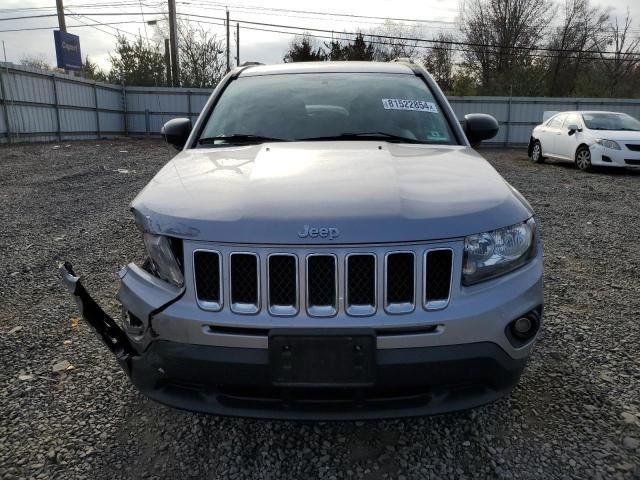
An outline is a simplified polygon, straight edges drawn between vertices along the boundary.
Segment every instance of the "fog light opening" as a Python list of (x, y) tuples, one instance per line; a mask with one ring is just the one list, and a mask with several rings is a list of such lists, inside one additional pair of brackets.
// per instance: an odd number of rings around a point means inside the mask
[(509, 341), (514, 347), (518, 348), (523, 346), (533, 339), (538, 331), (540, 324), (541, 308), (539, 307), (519, 317), (510, 322), (505, 329), (505, 333)]
[(522, 317), (514, 321), (513, 327), (513, 333), (518, 337), (524, 339), (528, 338), (531, 334), (533, 329), (533, 323), (531, 319), (526, 317)]
[(141, 319), (137, 317), (130, 312), (123, 306), (121, 312), (122, 322), (125, 329), (129, 333), (133, 335), (141, 335), (144, 330), (144, 324)]

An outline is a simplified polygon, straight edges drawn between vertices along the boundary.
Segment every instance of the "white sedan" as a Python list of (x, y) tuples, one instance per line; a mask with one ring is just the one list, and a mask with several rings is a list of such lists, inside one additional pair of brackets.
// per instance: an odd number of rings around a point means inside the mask
[(532, 161), (538, 163), (549, 158), (574, 162), (579, 170), (588, 170), (592, 166), (635, 167), (640, 168), (640, 121), (624, 113), (596, 111), (559, 112), (534, 129), (529, 142), (528, 153)]

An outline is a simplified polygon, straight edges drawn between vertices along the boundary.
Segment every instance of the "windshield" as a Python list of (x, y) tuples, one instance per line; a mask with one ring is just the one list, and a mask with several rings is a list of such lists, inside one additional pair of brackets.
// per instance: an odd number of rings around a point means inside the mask
[(413, 75), (402, 74), (340, 73), (307, 73), (241, 77), (235, 80), (225, 89), (206, 123), (199, 141), (200, 145), (212, 146), (234, 144), (242, 142), (314, 140), (324, 139), (349, 140), (377, 139), (414, 143), (453, 144), (455, 139), (438, 103), (423, 80)]
[(619, 130), (640, 131), (640, 122), (627, 114), (609, 113), (591, 113), (582, 115), (586, 128), (593, 130)]

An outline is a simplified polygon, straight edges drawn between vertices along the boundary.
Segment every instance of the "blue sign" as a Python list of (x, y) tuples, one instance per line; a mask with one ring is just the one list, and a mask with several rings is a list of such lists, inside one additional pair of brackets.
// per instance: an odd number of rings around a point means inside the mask
[(75, 35), (57, 30), (55, 30), (54, 35), (57, 63), (58, 68), (70, 70), (78, 70), (82, 69), (82, 60), (79, 37)]

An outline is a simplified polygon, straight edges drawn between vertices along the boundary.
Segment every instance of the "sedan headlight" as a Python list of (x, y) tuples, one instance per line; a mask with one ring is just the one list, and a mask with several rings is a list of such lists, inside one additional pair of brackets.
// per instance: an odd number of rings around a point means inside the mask
[(502, 275), (515, 269), (526, 263), (536, 255), (536, 225), (533, 217), (525, 222), (483, 233), (467, 236), (464, 241), (464, 250), (462, 284), (470, 285)]
[(144, 233), (143, 238), (148, 254), (151, 259), (154, 272), (160, 278), (176, 286), (181, 287), (184, 283), (184, 277), (178, 259), (177, 259), (171, 242), (176, 240), (164, 236), (156, 235), (149, 233)]
[(621, 150), (621, 149), (620, 145), (616, 142), (612, 140), (602, 139), (596, 139), (595, 142), (600, 145), (606, 148), (617, 150)]

